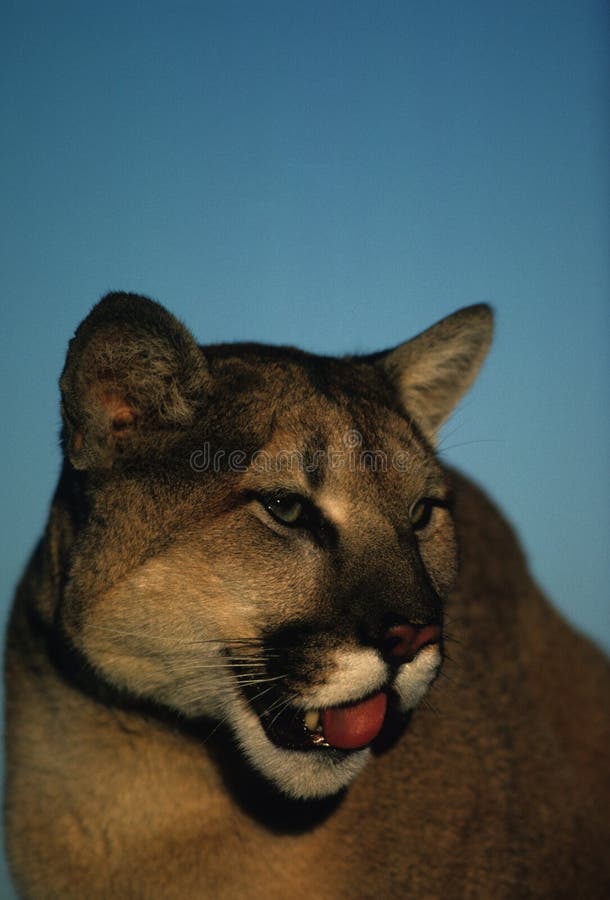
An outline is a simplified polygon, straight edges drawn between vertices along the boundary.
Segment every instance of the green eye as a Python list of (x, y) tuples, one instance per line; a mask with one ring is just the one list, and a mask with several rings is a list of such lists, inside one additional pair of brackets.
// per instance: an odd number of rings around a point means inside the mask
[(412, 505), (409, 514), (411, 524), (414, 530), (423, 530), (429, 524), (435, 504), (433, 500), (426, 498), (421, 498)]
[(297, 495), (291, 494), (292, 495), (281, 496), (266, 500), (264, 504), (266, 509), (276, 520), (285, 525), (294, 525), (301, 524), (304, 517), (304, 500)]

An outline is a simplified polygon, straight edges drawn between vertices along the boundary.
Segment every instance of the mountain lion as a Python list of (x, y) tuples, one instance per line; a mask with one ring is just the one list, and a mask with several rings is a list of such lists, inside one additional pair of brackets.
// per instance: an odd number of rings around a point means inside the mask
[(437, 431), (474, 379), (491, 342), (492, 316), (487, 305), (466, 307), (395, 349), (366, 356), (320, 357), (294, 349), (245, 343), (199, 347), (186, 329), (159, 304), (134, 294), (105, 296), (75, 332), (61, 379), (64, 463), (46, 529), (20, 585), (10, 621), (6, 659), (7, 727), (6, 833), (10, 865), (20, 896), (36, 900), (302, 899), (610, 897), (609, 666), (603, 655), (566, 625), (535, 588), (512, 530), (478, 488), (443, 465), (433, 450)]

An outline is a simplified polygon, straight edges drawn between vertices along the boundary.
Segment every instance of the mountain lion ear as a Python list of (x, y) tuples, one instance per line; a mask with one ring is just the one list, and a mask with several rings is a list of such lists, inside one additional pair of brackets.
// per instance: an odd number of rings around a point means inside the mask
[(135, 451), (148, 441), (153, 447), (162, 434), (188, 427), (202, 401), (208, 378), (205, 358), (188, 330), (160, 305), (146, 298), (126, 293), (112, 293), (103, 298), (80, 325), (70, 343), (65, 366), (60, 381), (62, 397), (63, 441), (66, 454), (76, 469), (110, 468), (117, 457)]
[(493, 312), (485, 303), (464, 308), (445, 318), (411, 340), (384, 354), (375, 355), (375, 362), (381, 366), (397, 390), (403, 407), (410, 417), (420, 425), (427, 437), (433, 439), (438, 429), (473, 382), (490, 346), (493, 329)]

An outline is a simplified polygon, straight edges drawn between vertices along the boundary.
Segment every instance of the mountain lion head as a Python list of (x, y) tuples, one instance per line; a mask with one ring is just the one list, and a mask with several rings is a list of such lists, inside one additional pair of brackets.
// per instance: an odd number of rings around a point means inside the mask
[(443, 608), (457, 571), (450, 479), (434, 455), (435, 433), (474, 378), (491, 341), (491, 312), (482, 304), (464, 309), (389, 352), (343, 358), (320, 357), (288, 348), (242, 343), (200, 348), (186, 329), (158, 304), (136, 295), (112, 294), (97, 305), (72, 339), (61, 383), (65, 464), (53, 526), (68, 535), (62, 590), (41, 614), (55, 619), (64, 642), (93, 678), (136, 703), (154, 705), (180, 722), (203, 719), (225, 726), (250, 765), (285, 794), (302, 799), (335, 795), (357, 775), (371, 754), (425, 695), (441, 666), (443, 653)]

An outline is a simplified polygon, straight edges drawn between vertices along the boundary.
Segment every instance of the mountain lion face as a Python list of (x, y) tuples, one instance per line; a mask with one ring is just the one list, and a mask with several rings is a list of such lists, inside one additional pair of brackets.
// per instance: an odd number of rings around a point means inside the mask
[(457, 571), (450, 484), (432, 449), (435, 431), (473, 379), (490, 342), (491, 320), (487, 307), (470, 307), (389, 353), (343, 359), (320, 358), (289, 349), (249, 345), (198, 347), (185, 329), (156, 303), (130, 295), (110, 295), (95, 308), (73, 339), (62, 379), (66, 464), (60, 496), (74, 536), (63, 597), (55, 614), (65, 640), (100, 680), (135, 701), (150, 701), (180, 721), (209, 719), (211, 731), (221, 722), (252, 766), (287, 795), (304, 798), (330, 796), (345, 787), (364, 766), (371, 751), (391, 740), (404, 718), (423, 698), (443, 662), (443, 606)]

